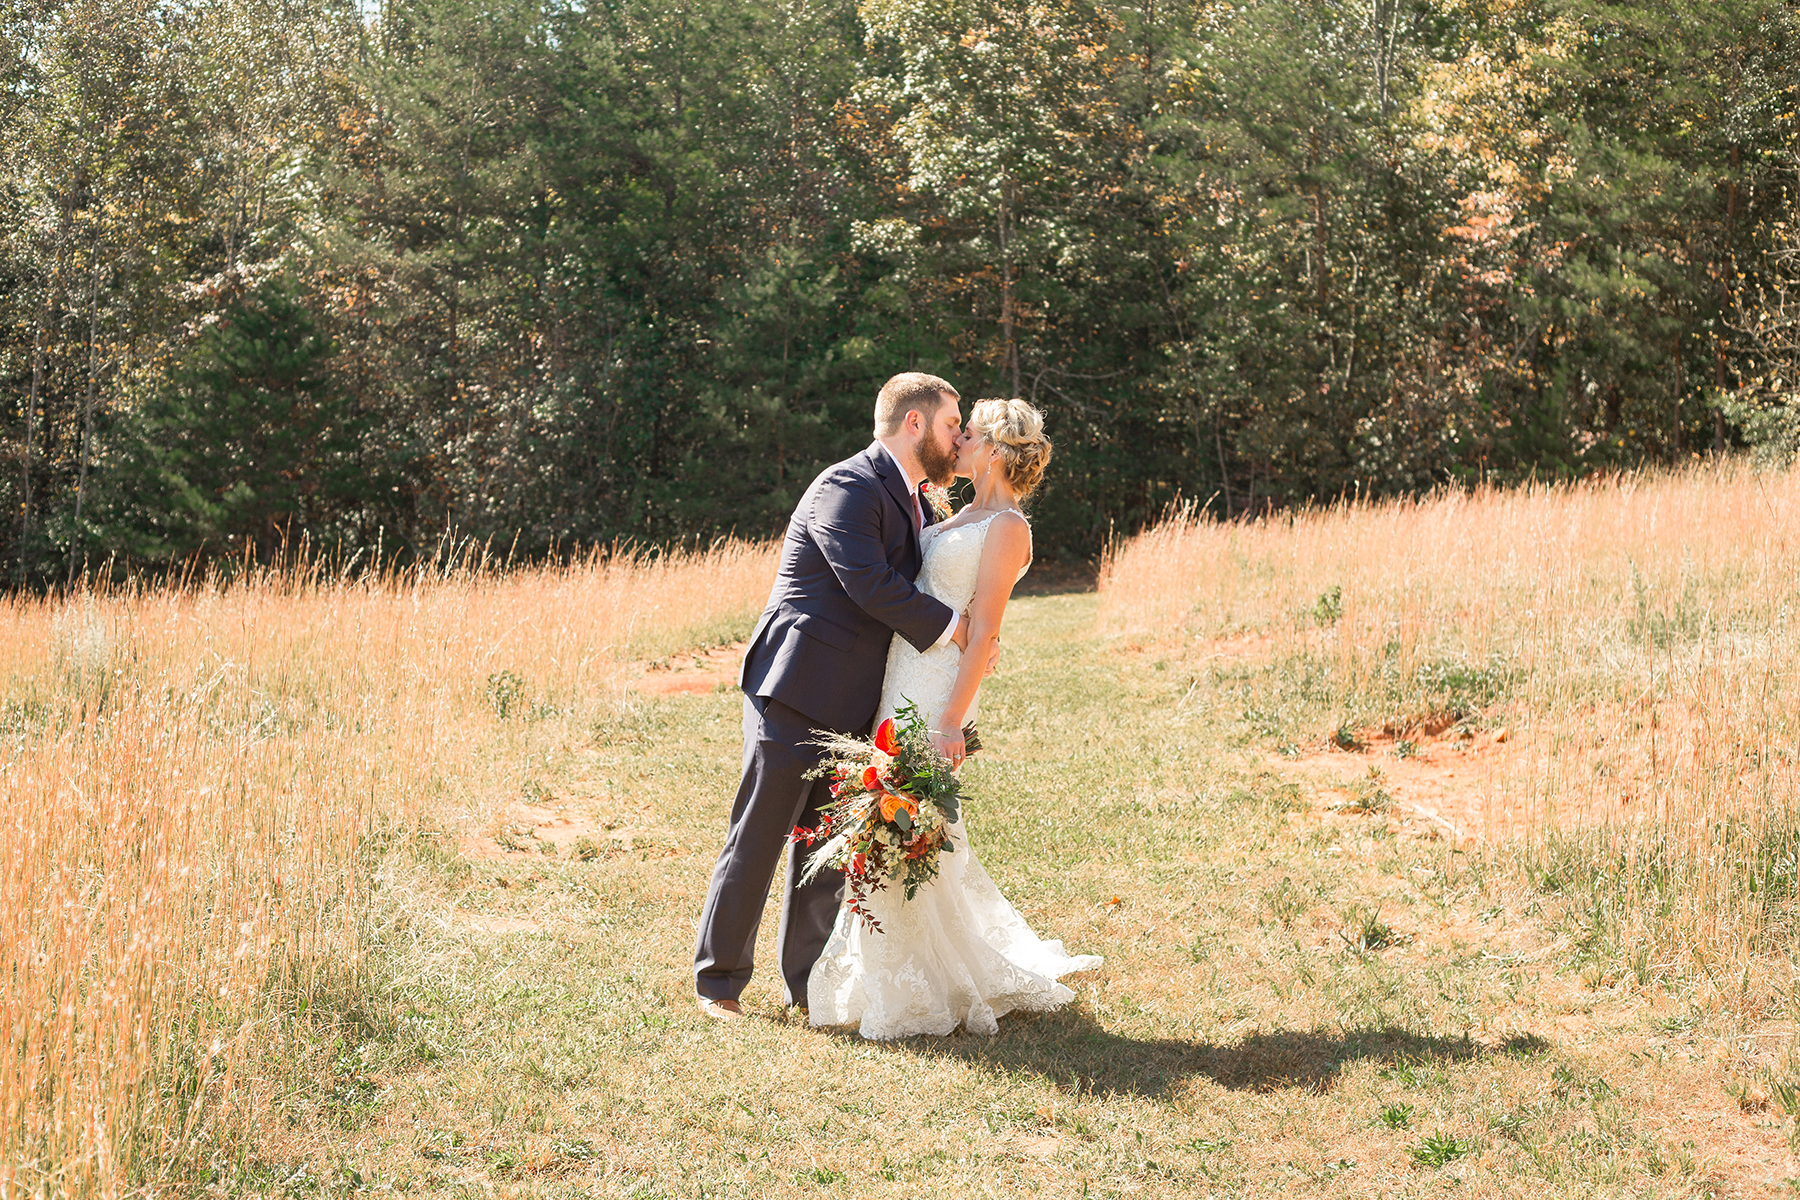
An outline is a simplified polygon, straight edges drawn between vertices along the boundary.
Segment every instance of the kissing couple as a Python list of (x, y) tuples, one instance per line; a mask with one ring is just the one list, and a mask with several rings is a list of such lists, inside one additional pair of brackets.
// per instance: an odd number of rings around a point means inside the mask
[[(694, 974), (700, 1011), (725, 1021), (742, 1018), (739, 998), (751, 979), (756, 935), (782, 849), (795, 827), (815, 827), (831, 799), (829, 779), (807, 777), (824, 757), (820, 732), (860, 736), (910, 702), (928, 724), (932, 746), (957, 769), (966, 757), (965, 730), (977, 716), (980, 684), (997, 658), (1000, 627), (1011, 591), (1032, 562), (1031, 530), (1020, 505), (1039, 484), (1052, 452), (1039, 411), (1021, 399), (976, 401), (964, 428), (957, 389), (936, 376), (909, 371), (888, 380), (875, 399), (873, 444), (821, 473), (806, 489), (787, 526), (775, 584), (748, 646), (738, 682), (744, 696), (744, 769), (698, 927)], [(880, 931), (859, 922), (844, 904), (843, 873), (825, 869), (807, 879), (799, 846), (789, 855), (776, 949), (789, 1006), (800, 1008), (813, 1026), (854, 1025), (868, 1038), (998, 1032), (997, 1018), (1014, 1009), (1048, 1010), (1075, 998), (1060, 977), (1099, 966), (1099, 956), (1069, 956), (1058, 941), (1041, 940), (998, 890), (975, 855), (960, 819), (948, 826), (956, 849), (910, 901), (892, 887), (872, 892), (863, 904)], [(947, 487), (957, 475), (973, 480), (973, 502), (942, 521), (925, 493), (926, 484)]]

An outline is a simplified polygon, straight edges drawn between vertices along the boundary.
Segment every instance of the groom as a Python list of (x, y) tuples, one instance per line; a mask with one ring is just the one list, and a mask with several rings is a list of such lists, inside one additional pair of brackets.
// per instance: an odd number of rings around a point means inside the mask
[[(897, 632), (921, 651), (950, 640), (966, 648), (968, 620), (913, 586), (922, 562), (920, 535), (933, 512), (919, 494), (923, 482), (951, 483), (960, 428), (959, 394), (948, 382), (911, 371), (889, 379), (876, 398), (873, 442), (866, 450), (825, 470), (806, 490), (789, 522), (771, 596), (751, 638), (738, 683), (745, 693), (743, 773), (700, 920), (694, 963), (700, 1011), (723, 1020), (741, 1018), (740, 995), (751, 979), (755, 941), (768, 891), (787, 836), (797, 826), (813, 827), (830, 799), (828, 781), (803, 778), (822, 758), (813, 730), (866, 734), (878, 706), (891, 636)], [(799, 884), (803, 855), (790, 854), (776, 947), (788, 1005), (806, 1005), (808, 975), (829, 937), (841, 898), (842, 873), (822, 870), (808, 885)]]

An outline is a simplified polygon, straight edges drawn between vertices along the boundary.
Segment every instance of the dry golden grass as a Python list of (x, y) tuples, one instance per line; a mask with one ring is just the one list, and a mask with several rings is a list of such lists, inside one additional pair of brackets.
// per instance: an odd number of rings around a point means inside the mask
[(1144, 642), (1182, 646), (1190, 660), (1222, 659), (1239, 673), (1247, 720), (1267, 745), (1305, 764), (1331, 758), (1359, 770), (1382, 763), (1336, 749), (1432, 747), (1424, 765), (1387, 759), (1386, 791), (1403, 802), (1416, 782), (1530, 879), (1586, 897), (1595, 907), (1573, 933), (1594, 952), (1596, 972), (1707, 977), (1756, 1012), (1782, 1006), (1795, 978), (1788, 947), (1800, 830), (1796, 773), (1800, 672), (1793, 649), (1800, 597), (1800, 473), (1764, 474), (1736, 464), (1674, 473), (1337, 506), (1254, 523), (1222, 524), (1183, 512), (1111, 552), (1102, 572), (1102, 627)]
[(55, 600), (1, 599), (0, 820), (7, 842), (0, 888), (0, 1027), (8, 1038), (0, 1071), (0, 1194), (94, 1195), (204, 1178), (203, 1161), (244, 1132), (253, 1108), (280, 1090), (282, 1072), (309, 1055), (309, 1031), (360, 1002), (369, 886), (386, 845), (440, 819), (447, 797), (468, 786), (473, 749), (507, 721), (553, 714), (589, 723), (618, 708), (622, 664), (739, 630), (760, 607), (773, 569), (770, 547), (729, 542), (695, 553), (601, 555), (573, 566), (495, 573), (476, 560), (353, 581), (324, 579), (305, 569), (174, 587), (128, 588)]
[[(1781, 733), (1793, 687), (1781, 644), (1786, 480), (1728, 472), (1338, 510), (1260, 526), (1167, 525), (1110, 557), (1104, 592), (1025, 596), (1011, 606), (1003, 671), (983, 688), (984, 751), (969, 766), (971, 838), (996, 881), (1041, 932), (1106, 958), (1063, 1011), (1007, 1016), (998, 1035), (873, 1044), (792, 1024), (766, 968), (744, 997), (753, 1020), (724, 1028), (692, 1009), (691, 936), (741, 760), (731, 652), (679, 653), (743, 636), (764, 595), (774, 560), (762, 547), (508, 575), (463, 571), (345, 585), (290, 577), (6, 609), (9, 875), (5, 1192), (192, 1191), (305, 1199), (378, 1190), (445, 1196), (1290, 1196), (1779, 1195), (1800, 1173), (1792, 1147), (1800, 1084), (1787, 934), (1795, 871)], [(1472, 823), (1466, 840), (1417, 811), (1428, 784)], [(1730, 519), (1752, 539), (1743, 551), (1705, 532)], [(1754, 749), (1727, 788), (1730, 736)]]
[(522, 844), (500, 858), (447, 855), (448, 839), (418, 839), (385, 884), (384, 923), (366, 939), (383, 984), (370, 1021), (340, 1024), (221, 1191), (302, 1199), (365, 1189), (451, 1197), (873, 1197), (1612, 1196), (1781, 1194), (1799, 1169), (1779, 1086), (1795, 1079), (1769, 1022), (1738, 1022), (1683, 980), (1591, 979), (1563, 926), (1559, 895), (1510, 883), (1417, 823), (1373, 813), (1320, 813), (1327, 791), (1279, 778), (1257, 739), (1241, 746), (1242, 680), (1095, 632), (1098, 597), (1087, 593), (1023, 597), (1010, 606), (1003, 671), (983, 688), (984, 751), (968, 767), (970, 839), (997, 882), (1039, 930), (1107, 961), (1073, 981), (1079, 1001), (1053, 1014), (1009, 1014), (994, 1038), (955, 1035), (877, 1044), (785, 1020), (771, 970), (773, 905), (764, 924), (745, 1024), (721, 1027), (692, 1008), (691, 939), (739, 767), (740, 698), (729, 688), (642, 694), (601, 729), (507, 722), (483, 750), (506, 771), (464, 766), (492, 783), (462, 790), (471, 813), (519, 795), (634, 837), (585, 862)]

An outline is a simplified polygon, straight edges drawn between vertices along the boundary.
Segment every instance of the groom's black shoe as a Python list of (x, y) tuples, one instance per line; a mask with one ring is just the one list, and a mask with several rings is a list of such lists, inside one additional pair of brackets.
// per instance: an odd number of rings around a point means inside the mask
[(714, 1000), (704, 997), (696, 997), (700, 1012), (704, 1015), (717, 1020), (734, 1021), (745, 1019), (739, 1001), (729, 999), (721, 1000)]

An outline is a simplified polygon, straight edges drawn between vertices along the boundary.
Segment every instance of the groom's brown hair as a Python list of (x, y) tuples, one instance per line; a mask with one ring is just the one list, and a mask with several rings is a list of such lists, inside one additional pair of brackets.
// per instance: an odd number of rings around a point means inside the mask
[(960, 400), (960, 395), (952, 385), (939, 377), (919, 372), (905, 372), (892, 377), (879, 391), (874, 412), (874, 435), (878, 438), (892, 435), (901, 429), (907, 412), (915, 410), (929, 423), (943, 402)]

